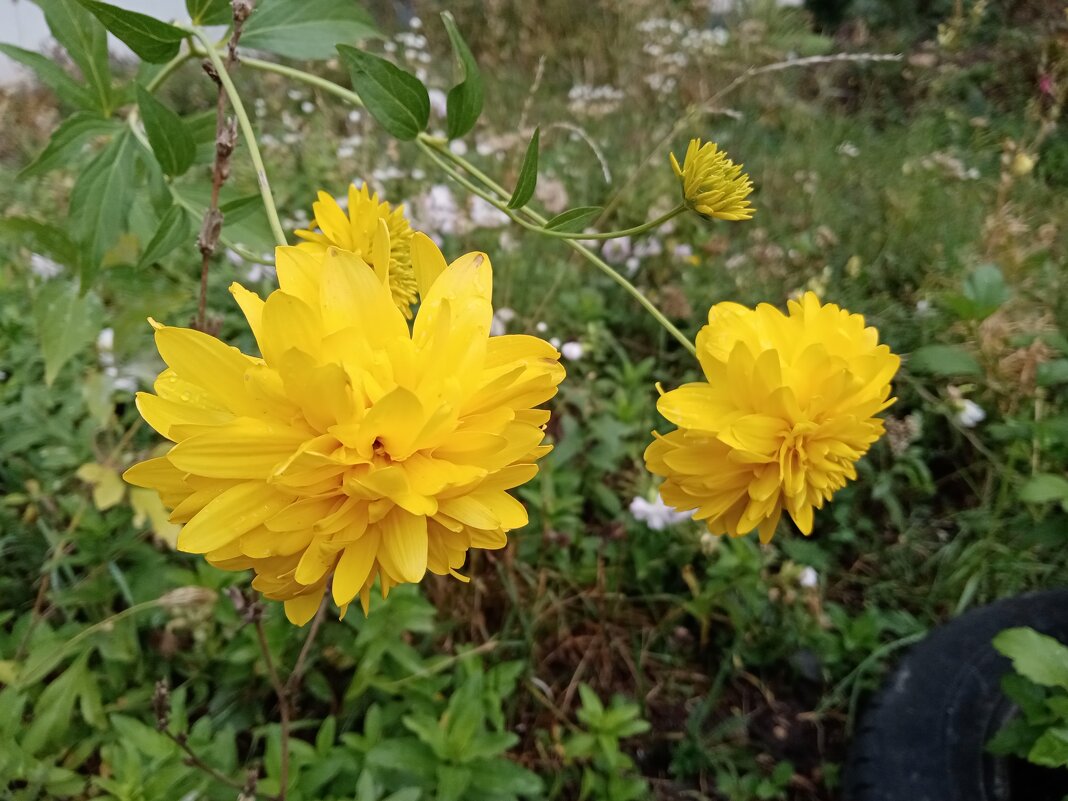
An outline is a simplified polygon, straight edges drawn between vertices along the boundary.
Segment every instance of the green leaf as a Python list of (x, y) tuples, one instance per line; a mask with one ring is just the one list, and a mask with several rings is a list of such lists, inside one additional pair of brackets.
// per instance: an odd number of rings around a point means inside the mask
[(946, 345), (928, 345), (915, 350), (908, 359), (907, 364), (913, 372), (938, 376), (972, 375), (977, 376), (982, 375), (982, 369), (975, 357), (962, 348)]
[(1068, 726), (1060, 726), (1046, 730), (1038, 739), (1027, 756), (1028, 760), (1035, 764), (1053, 768), (1060, 768), (1068, 765)]
[(544, 227), (548, 230), (571, 231), (581, 229), (585, 223), (601, 213), (603, 207), (579, 207), (565, 211), (549, 220)]
[(353, 43), (379, 36), (370, 15), (352, 0), (261, 0), (245, 25), (241, 45), (296, 59), (326, 60), (335, 56), (335, 43)]
[(457, 766), (442, 764), (437, 768), (437, 801), (461, 801), (471, 782), (472, 776), (471, 770), (464, 766)]
[(1011, 297), (1011, 292), (1005, 282), (1002, 272), (995, 264), (985, 264), (978, 267), (967, 276), (963, 285), (963, 294), (974, 306), (976, 319), (981, 319), (987, 317), (995, 311)]
[(476, 762), (471, 765), (472, 771), (471, 789), (479, 791), (484, 798), (506, 799), (517, 796), (538, 797), (544, 789), (541, 779), (534, 773), (504, 758)]
[(1068, 647), (1053, 638), (1026, 627), (1019, 627), (1003, 630), (992, 641), (995, 649), (1012, 660), (1013, 666), (1018, 673), (1032, 681), (1043, 686), (1068, 688)]
[(230, 0), (186, 0), (186, 9), (194, 25), (202, 26), (209, 25), (228, 25), (232, 20), (232, 5)]
[(0, 43), (0, 52), (34, 71), (38, 79), (53, 90), (62, 102), (83, 109), (98, 109), (99, 104), (92, 94), (65, 71), (53, 60), (34, 52), (8, 44)]
[(151, 147), (165, 174), (176, 177), (187, 171), (194, 161), (196, 149), (193, 137), (178, 114), (157, 99), (139, 84), (136, 88), (137, 100)]
[(51, 257), (65, 266), (74, 267), (78, 266), (78, 250), (64, 230), (50, 224), (27, 218), (11, 217), (0, 219), (0, 233), (7, 234), (12, 240), (24, 242), (31, 250)]
[(125, 131), (113, 139), (106, 149), (97, 156), (80, 175), (71, 192), (69, 211), (72, 232), (76, 240), (84, 247), (83, 272), (83, 286), (88, 287), (100, 265), (105, 252), (115, 243), (124, 229), (133, 195), (133, 179), (135, 163), (135, 144), (131, 133)]
[(113, 34), (122, 41), (142, 59), (151, 63), (165, 63), (178, 54), (182, 41), (189, 35), (181, 29), (147, 15), (117, 7), (97, 0), (76, 0), (91, 13)]
[(1068, 479), (1060, 475), (1044, 473), (1032, 476), (1021, 488), (1019, 496), (1022, 501), (1033, 503), (1045, 503), (1058, 501), (1063, 502), (1068, 501)]
[(23, 748), (27, 753), (36, 754), (70, 726), (76, 699), (86, 690), (83, 682), (87, 669), (87, 657), (83, 656), (69, 667), (66, 671), (47, 685), (35, 703), (33, 719), (26, 731), (21, 743)]
[(538, 173), (540, 128), (536, 128), (528, 145), (514, 191), (507, 205), (510, 209), (519, 209), (526, 205), (533, 195), (536, 186)]
[(1049, 361), (1038, 365), (1036, 378), (1038, 386), (1047, 387), (1068, 383), (1068, 359), (1061, 358)]
[(141, 268), (159, 261), (161, 258), (185, 243), (193, 245), (192, 227), (187, 213), (182, 207), (176, 204), (165, 214), (152, 238), (146, 246), (138, 262), (137, 267)]
[(38, 155), (34, 160), (19, 172), (18, 177), (24, 178), (43, 174), (64, 164), (72, 159), (87, 141), (96, 136), (113, 132), (121, 125), (117, 121), (106, 119), (95, 113), (79, 111), (66, 118), (54, 131), (47, 146)]
[(61, 368), (75, 355), (94, 341), (100, 329), (103, 313), (99, 298), (90, 292), (80, 296), (76, 283), (65, 281), (49, 281), (39, 289), (33, 302), (33, 309), (40, 349), (45, 362), (45, 382), (50, 386)]
[(91, 14), (83, 8), (74, 0), (34, 0), (44, 12), (48, 26), (53, 35), (68, 53), (81, 72), (88, 86), (93, 105), (109, 117), (112, 110), (112, 97), (111, 78), (106, 28)]
[(412, 140), (427, 127), (430, 111), (429, 95), (425, 87), (419, 79), (384, 59), (345, 45), (338, 45), (337, 49), (349, 71), (355, 89), (371, 114), (391, 135), (401, 140)]
[(450, 12), (442, 11), (441, 16), (450, 40), (456, 62), (456, 68), (459, 74), (459, 82), (451, 88), (447, 96), (447, 135), (449, 139), (461, 137), (471, 130), (480, 116), (483, 108), (484, 96), (483, 84), (477, 63), (457, 26), (454, 18)]

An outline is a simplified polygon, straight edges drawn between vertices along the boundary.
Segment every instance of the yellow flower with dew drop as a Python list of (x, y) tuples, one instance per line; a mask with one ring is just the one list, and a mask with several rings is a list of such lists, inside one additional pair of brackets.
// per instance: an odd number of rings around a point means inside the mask
[(884, 432), (883, 421), (874, 416), (892, 404), (890, 381), (901, 363), (862, 317), (832, 304), (822, 305), (815, 294), (807, 293), (799, 300), (789, 302), (787, 315), (767, 303), (752, 309), (733, 303), (715, 304), (696, 340), (697, 353), (706, 381), (686, 384), (661, 396), (657, 405), (661, 414), (679, 428), (654, 439), (644, 454), (649, 471), (666, 478), (659, 492), (667, 504), (680, 511), (695, 510), (694, 518), (705, 521), (710, 533), (742, 536), (758, 528), (761, 541), (770, 541), (785, 509), (805, 536), (812, 532), (813, 514), (856, 474), (855, 463)]
[(402, 205), (395, 206), (383, 201), (364, 184), (360, 187), (350, 184), (347, 197), (347, 211), (328, 193), (321, 191), (312, 207), (317, 230), (296, 230), (295, 235), (304, 241), (296, 246), (307, 252), (323, 256), (329, 246), (352, 253), (377, 270), (384, 270), (387, 265), (378, 262), (388, 262), (389, 282), (394, 301), (408, 319), (412, 318), (410, 308), (416, 300), (418, 289), (412, 266), (411, 255), (412, 231)]
[(422, 302), (411, 329), (390, 295), (388, 275), (351, 252), (327, 246), (320, 255), (295, 246), (276, 249), (279, 288), (264, 299), (234, 283), (230, 288), (253, 332), (262, 356), (249, 356), (202, 332), (154, 324), (157, 348), (167, 365), (151, 392), (137, 395), (138, 411), (155, 430), (175, 443), (165, 455), (134, 466), (124, 474), (128, 483), (157, 490), (180, 529), (177, 549), (202, 554), (219, 569), (255, 571), (253, 587), (270, 599), (283, 600), (289, 620), (301, 626), (315, 614), (328, 584), (342, 613), (358, 595), (366, 612), (376, 576), (384, 596), (397, 584), (420, 581), (426, 572), (459, 577), (469, 548), (501, 549), (508, 532), (527, 523), (525, 508), (507, 492), (535, 476), (537, 460), (551, 448), (542, 444), (549, 411), (535, 408), (553, 396), (564, 374), (557, 350), (542, 339), (524, 335), (490, 336), (492, 269), (486, 254), (470, 253), (449, 264), (429, 238), (417, 233), (412, 243), (414, 269)]
[(756, 211), (747, 199), (753, 190), (753, 185), (747, 174), (742, 173), (743, 165), (734, 163), (714, 142), (703, 143), (698, 137), (690, 141), (681, 167), (673, 152), (670, 157), (673, 170), (682, 183), (683, 195), (687, 205), (702, 216), (733, 221), (750, 220)]

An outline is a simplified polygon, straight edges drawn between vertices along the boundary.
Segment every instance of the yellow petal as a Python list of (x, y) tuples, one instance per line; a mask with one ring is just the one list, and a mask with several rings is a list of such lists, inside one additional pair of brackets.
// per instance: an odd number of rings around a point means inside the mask
[(296, 626), (302, 627), (310, 621), (318, 609), (322, 601), (323, 593), (321, 589), (319, 591), (295, 597), (284, 602), (285, 613), (289, 621)]
[(227, 489), (212, 500), (183, 527), (178, 539), (178, 550), (191, 553), (203, 553), (220, 547), (261, 524), (290, 503), (292, 498), (261, 482), (245, 482)]
[(421, 232), (414, 232), (411, 244), (411, 258), (420, 296), (425, 297), (434, 283), (447, 267), (447, 262), (435, 243), (425, 234)]
[(277, 465), (291, 456), (308, 437), (307, 433), (294, 430), (274, 423), (246, 418), (240, 418), (233, 421), (182, 441), (169, 452), (168, 458), (179, 470), (207, 477), (245, 479), (267, 479)]
[(332, 588), (333, 598), (336, 604), (340, 605), (350, 603), (366, 582), (378, 553), (381, 537), (381, 529), (376, 526), (353, 544), (346, 546), (335, 569)]
[(382, 540), (379, 560), (388, 573), (398, 582), (419, 582), (426, 572), (428, 555), (427, 524), (425, 517), (413, 515), (399, 508), (395, 508), (378, 524)]

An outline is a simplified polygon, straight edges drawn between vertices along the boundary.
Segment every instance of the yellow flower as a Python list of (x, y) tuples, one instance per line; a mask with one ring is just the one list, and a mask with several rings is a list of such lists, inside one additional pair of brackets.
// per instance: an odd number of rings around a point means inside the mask
[(761, 542), (771, 540), (784, 508), (805, 536), (812, 532), (813, 512), (856, 475), (855, 463), (884, 432), (883, 421), (873, 416), (892, 404), (890, 382), (901, 360), (878, 341), (878, 331), (865, 325), (864, 318), (831, 304), (822, 305), (812, 292), (790, 303), (788, 316), (766, 303), (753, 310), (730, 302), (714, 305), (696, 341), (699, 360), (707, 382), (691, 383), (662, 395), (657, 406), (662, 415), (680, 428), (655, 439), (644, 454), (649, 471), (666, 478), (660, 493), (666, 503), (680, 511), (696, 510), (695, 519), (704, 520), (711, 533), (740, 536), (759, 528)]
[(673, 154), (669, 154), (673, 170), (682, 183), (684, 197), (688, 206), (703, 216), (735, 221), (751, 219), (755, 211), (747, 199), (754, 187), (747, 174), (742, 174), (743, 165), (737, 165), (713, 142), (702, 144), (699, 138), (690, 140), (682, 167)]
[(134, 466), (124, 476), (133, 485), (156, 489), (181, 528), (177, 549), (202, 555), (222, 570), (255, 570), (254, 587), (270, 599), (284, 600), (288, 619), (301, 626), (313, 616), (331, 578), (333, 598), (343, 612), (358, 594), (366, 612), (376, 576), (384, 596), (396, 584), (421, 581), (426, 571), (458, 577), (469, 547), (495, 549), (506, 545), (506, 532), (527, 524), (526, 510), (507, 491), (528, 481), (538, 472), (535, 462), (551, 448), (542, 444), (549, 411), (533, 408), (553, 397), (564, 374), (556, 349), (539, 338), (522, 335), (490, 337), (492, 270), (486, 254), (469, 253), (449, 265), (428, 237), (418, 233), (413, 240), (414, 267), (422, 302), (411, 330), (389, 294), (388, 277), (351, 252), (327, 247), (321, 257), (298, 247), (280, 247), (275, 253), (280, 288), (264, 300), (235, 283), (230, 289), (248, 321), (263, 357), (249, 356), (202, 332), (154, 324), (157, 347), (168, 367), (156, 380), (154, 393), (138, 394), (138, 411), (156, 431), (176, 443), (166, 455)]
[[(318, 201), (312, 205), (318, 231), (298, 230), (294, 233), (305, 241), (296, 245), (303, 250), (322, 256), (330, 246), (360, 256), (372, 268), (384, 269), (386, 265), (378, 262), (388, 261), (391, 291), (394, 301), (408, 319), (412, 318), (410, 308), (417, 298), (417, 286), (411, 263), (411, 245), (413, 232), (404, 214), (403, 206), (392, 207), (389, 203), (381, 201), (377, 193), (372, 195), (366, 184), (359, 188), (349, 185), (346, 213), (332, 196), (322, 190), (318, 194)], [(383, 242), (379, 235), (379, 220), (384, 222), (389, 238)]]

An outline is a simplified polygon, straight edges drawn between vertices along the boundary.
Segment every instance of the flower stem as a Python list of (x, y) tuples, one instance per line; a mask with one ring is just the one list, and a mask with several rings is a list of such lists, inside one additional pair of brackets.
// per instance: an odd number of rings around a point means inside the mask
[[(635, 286), (589, 249), (576, 240), (568, 239), (565, 243), (625, 290), (656, 319), (659, 324), (692, 354), (696, 356), (696, 350), (692, 342)], [(474, 184), (440, 156), (440, 152), (424, 141), (417, 140), (418, 146), (447, 174), (469, 191), (490, 203), (524, 228), (540, 233), (545, 233), (544, 228), (524, 220), (515, 210), (509, 209), (505, 201), (498, 196)]]
[[(529, 208), (515, 210), (507, 208), (507, 200), (511, 195), (506, 189), (465, 159), (451, 152), (444, 141), (424, 133), (415, 139), (415, 144), (443, 170), (469, 191), (490, 203), (527, 230), (563, 240), (575, 251), (627, 291), (641, 305), (690, 353), (696, 355), (696, 350), (692, 342), (634, 285), (577, 240), (605, 239), (642, 232), (662, 223), (682, 211), (681, 205), (658, 219), (631, 229), (601, 235), (575, 234), (545, 230), (546, 218)], [(298, 69), (257, 59), (245, 58), (242, 63), (252, 68), (275, 73), (317, 87), (359, 106), (364, 105), (357, 94), (332, 82)], [(450, 161), (489, 189), (478, 186), (466, 178)], [(210, 44), (203, 35), (197, 35), (211, 58)]]
[(686, 208), (685, 204), (680, 204), (663, 215), (655, 219), (627, 229), (607, 232), (566, 232), (541, 228), (539, 232), (548, 236), (561, 239), (588, 240), (607, 240), (637, 235), (656, 228), (683, 212)]
[(207, 57), (211, 62), (228, 97), (248, 148), (250, 157), (256, 170), (258, 184), (273, 235), (278, 245), (283, 246), (288, 244), (282, 228), (262, 157), (259, 150), (254, 131), (241, 99), (217, 50), (209, 38), (199, 30), (194, 29), (192, 33), (199, 41)]

